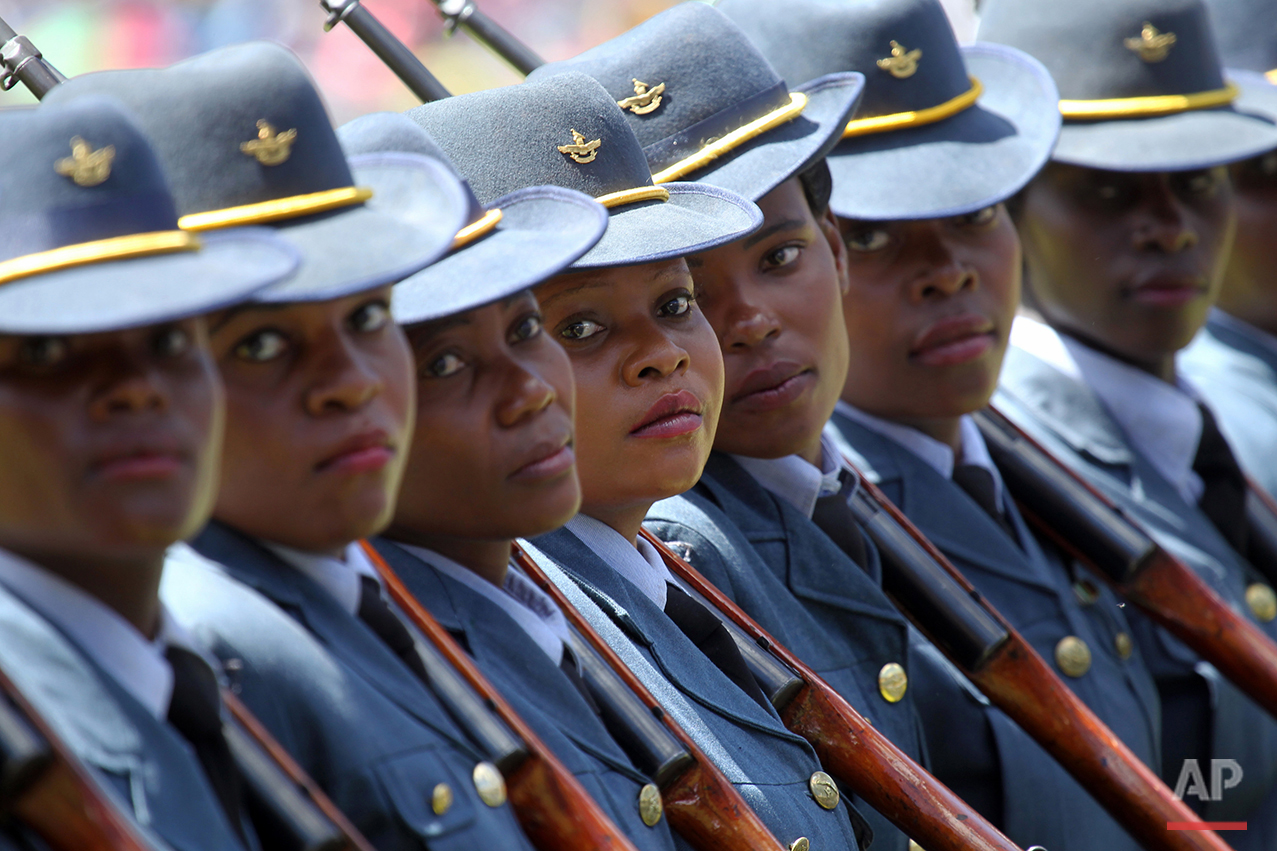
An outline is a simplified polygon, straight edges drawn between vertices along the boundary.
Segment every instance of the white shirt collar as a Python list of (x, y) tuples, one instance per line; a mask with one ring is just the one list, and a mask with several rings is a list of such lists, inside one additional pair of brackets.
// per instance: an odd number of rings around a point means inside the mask
[(1040, 358), (1066, 374), (1085, 383), (1095, 394), (1122, 430), (1125, 437), (1190, 504), (1196, 504), (1203, 491), (1202, 481), (1192, 468), (1202, 431), (1202, 420), (1198, 403), (1185, 383), (1170, 384), (1132, 366), (1100, 352), (1071, 337), (1059, 334), (1044, 324), (1024, 316), (1015, 319), (1011, 337), (1012, 344)]
[(565, 645), (570, 637), (566, 618), (551, 598), (511, 565), (507, 571), (504, 585), (499, 588), (465, 567), (429, 549), (399, 543), (402, 548), (431, 565), (440, 572), (465, 585), (494, 603), (509, 615), (546, 654), (556, 666), (561, 663)]
[(978, 426), (972, 416), (964, 415), (960, 419), (961, 458), (956, 460), (952, 449), (946, 444), (931, 437), (916, 429), (869, 414), (841, 400), (836, 405), (837, 412), (894, 441), (912, 453), (946, 479), (952, 479), (953, 471), (956, 463), (981, 467), (990, 473), (994, 482), (995, 494), (998, 504), (1002, 504), (1002, 482), (1000, 474), (989, 453)]
[(633, 543), (629, 542), (611, 527), (591, 517), (579, 514), (565, 526), (599, 557), (636, 587), (660, 609), (664, 610), (667, 597), (667, 584), (673, 581), (673, 577), (658, 552), (641, 536)]
[(380, 581), (376, 571), (357, 541), (348, 544), (341, 560), (332, 556), (302, 551), (262, 540), (261, 544), (291, 566), (317, 583), (336, 600), (341, 607), (353, 615), (357, 615), (362, 591), (361, 576), (366, 575)]
[(842, 456), (834, 440), (822, 431), (821, 440), (821, 468), (816, 467), (796, 454), (774, 459), (764, 459), (735, 455), (731, 456), (764, 488), (788, 502), (809, 518), (813, 515), (817, 498), (837, 493), (840, 489), (839, 473), (842, 467)]
[(166, 717), (173, 690), (173, 672), (164, 654), (170, 643), (200, 652), (194, 648), (189, 638), (162, 606), (156, 639), (148, 639), (118, 613), (94, 597), (50, 572), (8, 551), (0, 550), (0, 582), (73, 640), (78, 647), (158, 720)]
[(1210, 322), (1225, 327), (1277, 355), (1277, 338), (1255, 326), (1217, 308), (1212, 308), (1210, 316)]

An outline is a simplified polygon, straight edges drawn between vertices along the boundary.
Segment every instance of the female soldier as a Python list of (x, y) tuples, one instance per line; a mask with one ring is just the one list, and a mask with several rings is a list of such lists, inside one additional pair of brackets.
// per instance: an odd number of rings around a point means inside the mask
[(211, 512), (224, 411), (202, 313), (229, 306), (293, 271), (297, 256), (265, 233), (231, 233), (202, 240), (178, 230), (175, 206), (154, 152), (118, 103), (97, 97), (71, 106), (3, 111), (0, 125), (7, 142), (0, 157), (0, 349), (0, 668), (109, 793), (117, 810), (172, 847), (216, 851), (257, 847), (241, 805), (240, 782), (218, 722), (222, 709), (213, 672), (160, 602), (158, 592), (166, 547), (198, 530)]
[[(1245, 545), (1244, 494), (1237, 465), (1210, 412), (1178, 383), (1173, 359), (1202, 326), (1220, 285), (1235, 222), (1235, 208), (1225, 166), (1277, 146), (1277, 126), (1233, 107), (1237, 84), (1225, 79), (1211, 39), (1205, 8), (1188, 0), (1172, 5), (1134, 0), (1067, 5), (1004, 0), (987, 9), (980, 37), (1020, 47), (1044, 62), (1059, 84), (1065, 124), (1051, 164), (1021, 193), (1014, 210), (1027, 268), (1026, 301), (1042, 319), (1020, 318), (1015, 325), (996, 403), (1074, 469), (1124, 507), (1227, 598), (1275, 631), (1272, 589), (1258, 583), (1241, 555)], [(1163, 717), (1163, 778), (1174, 787), (1183, 772), (1212, 759), (1235, 759), (1244, 770), (1239, 783), (1216, 801), (1189, 800), (1211, 819), (1246, 819), (1250, 827), (1229, 840), (1242, 847), (1271, 847), (1277, 807), (1272, 804), (1277, 763), (1277, 726), (1211, 668), (1166, 635), (1133, 619), (1144, 656), (1158, 681)]]

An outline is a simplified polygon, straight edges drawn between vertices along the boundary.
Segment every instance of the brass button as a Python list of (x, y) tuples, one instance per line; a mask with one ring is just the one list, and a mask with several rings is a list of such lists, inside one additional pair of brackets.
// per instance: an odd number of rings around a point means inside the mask
[(1262, 583), (1254, 583), (1247, 587), (1245, 594), (1246, 601), (1255, 617), (1260, 621), (1267, 623), (1277, 618), (1277, 595), (1269, 585)]
[(1055, 658), (1057, 665), (1064, 674), (1075, 678), (1083, 676), (1089, 670), (1092, 660), (1089, 648), (1083, 639), (1071, 635), (1065, 637), (1058, 642), (1055, 649)]
[(924, 851), (924, 849), (915, 841), (911, 839), (909, 842), (908, 851)]
[(879, 672), (878, 683), (881, 695), (889, 703), (899, 702), (905, 694), (908, 683), (907, 675), (904, 669), (900, 664), (892, 662), (883, 666)]
[(439, 783), (434, 788), (432, 793), (431, 802), (432, 809), (435, 815), (442, 816), (451, 808), (454, 800), (454, 795), (449, 785), (445, 783)]
[(1115, 649), (1120, 659), (1125, 660), (1129, 658), (1133, 651), (1133, 644), (1131, 636), (1127, 633), (1123, 631), (1116, 634), (1114, 639)]
[(1098, 601), (1100, 594), (1098, 587), (1089, 579), (1081, 579), (1073, 583), (1073, 591), (1077, 600), (1081, 605), (1086, 606), (1092, 605)]
[(475, 765), (472, 774), (474, 785), (481, 800), (490, 807), (498, 807), (505, 803), (507, 796), (504, 780), (497, 768), (489, 762), (481, 762)]
[(819, 806), (827, 810), (834, 810), (839, 803), (840, 793), (836, 784), (830, 775), (822, 771), (816, 771), (809, 779), (809, 788)]
[(638, 800), (638, 806), (641, 819), (646, 826), (652, 827), (659, 823), (663, 812), (663, 804), (659, 790), (654, 784), (648, 783), (641, 788)]
[(789, 851), (810, 851), (810, 841), (805, 837), (800, 837), (789, 845)]

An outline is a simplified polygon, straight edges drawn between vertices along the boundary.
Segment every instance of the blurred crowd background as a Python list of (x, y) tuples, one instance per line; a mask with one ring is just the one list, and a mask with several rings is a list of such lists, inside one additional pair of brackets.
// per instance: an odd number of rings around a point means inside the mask
[[(263, 37), (288, 45), (300, 55), (319, 84), (337, 124), (373, 110), (405, 110), (418, 102), (345, 25), (324, 33), (325, 14), (318, 0), (0, 0), (0, 16), (20, 33), (27, 35), (53, 65), (68, 76), (100, 69), (162, 66), (222, 45)], [(680, 0), (477, 0), (479, 7), (549, 61), (573, 56), (630, 28)], [(364, 0), (364, 4), (421, 58), (443, 84), (457, 94), (518, 82), (521, 78), (503, 62), (461, 32), (449, 38), (432, 0)], [(946, 0), (959, 38), (967, 40), (974, 28), (968, 0)], [(0, 94), (0, 108), (32, 101), (21, 86)]]

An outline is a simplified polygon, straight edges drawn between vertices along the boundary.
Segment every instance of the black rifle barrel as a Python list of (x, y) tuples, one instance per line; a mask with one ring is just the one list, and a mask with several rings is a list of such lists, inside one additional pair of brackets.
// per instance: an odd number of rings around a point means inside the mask
[(545, 63), (543, 59), (504, 28), (478, 9), (473, 0), (433, 0), (451, 31), (459, 27), (477, 41), (487, 47), (525, 76)]
[(21, 83), (38, 99), (42, 99), (47, 92), (67, 78), (44, 59), (38, 49), (24, 36), (18, 35), (4, 20), (0, 18), (0, 63), (4, 72), (0, 79), (0, 88), (6, 91)]
[(340, 22), (344, 22), (399, 78), (424, 103), (448, 98), (451, 94), (402, 41), (393, 35), (374, 15), (361, 5), (360, 0), (321, 0), (321, 6), (330, 14), (323, 28), (327, 31)]

